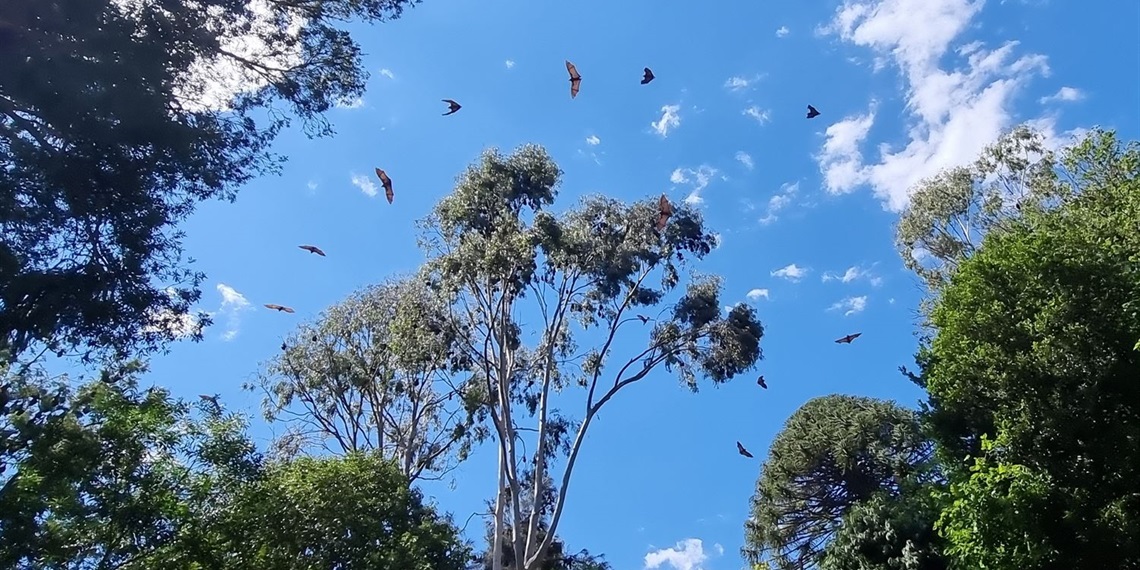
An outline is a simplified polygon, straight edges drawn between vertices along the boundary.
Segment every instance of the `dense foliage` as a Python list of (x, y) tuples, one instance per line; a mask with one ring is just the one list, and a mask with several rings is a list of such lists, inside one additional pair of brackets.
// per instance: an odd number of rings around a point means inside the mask
[[(790, 449), (811, 455), (820, 440), (792, 422), (777, 439), (761, 477), (758, 516), (746, 526), (750, 544), (763, 548), (777, 565), (787, 567), (779, 548), (803, 547), (802, 559), (814, 551), (822, 569), (901, 569), (986, 568), (1000, 570), (1140, 568), (1140, 250), (1140, 143), (1122, 144), (1113, 133), (1094, 129), (1078, 142), (1056, 153), (1043, 148), (1041, 135), (1020, 127), (987, 150), (973, 166), (951, 170), (920, 185), (899, 226), (899, 244), (911, 267), (927, 280), (931, 295), (924, 311), (926, 339), (918, 354), (919, 374), (906, 373), (929, 394), (923, 407), (921, 436), (935, 443), (938, 478), (906, 482), (898, 493), (842, 494), (844, 502), (817, 499), (801, 504), (773, 491), (773, 480), (791, 481), (784, 487), (798, 490), (835, 485), (832, 473), (784, 468)], [(838, 505), (842, 517), (814, 517), (820, 505)], [(801, 520), (809, 520), (822, 530), (797, 535)], [(834, 530), (818, 548), (807, 540)], [(845, 477), (856, 476), (861, 469), (850, 465), (840, 470)], [(910, 255), (916, 249), (925, 250), (925, 264)], [(837, 437), (839, 449), (860, 449)]]
[(0, 3), (0, 158), (0, 346), (14, 359), (35, 343), (45, 344), (57, 353), (123, 353), (154, 348), (179, 334), (197, 334), (209, 318), (200, 313), (197, 323), (187, 323), (188, 308), (199, 298), (202, 276), (185, 265), (176, 224), (188, 216), (200, 200), (234, 198), (237, 187), (260, 174), (275, 172), (282, 158), (269, 154), (269, 145), (291, 115), (261, 111), (281, 101), (317, 135), (329, 132), (321, 114), (338, 101), (360, 95), (367, 79), (356, 43), (336, 25), (350, 17), (373, 21), (397, 17), (412, 0), (203, 0), (191, 2), (148, 0), (6, 0)]

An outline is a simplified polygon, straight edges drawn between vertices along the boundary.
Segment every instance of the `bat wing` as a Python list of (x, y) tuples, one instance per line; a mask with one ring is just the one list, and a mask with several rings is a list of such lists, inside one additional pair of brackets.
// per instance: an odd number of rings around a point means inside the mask
[(284, 312), (292, 314), (295, 313), (294, 309), (293, 309), (289, 307), (282, 307), (282, 309)]
[(326, 256), (325, 252), (321, 249), (317, 247), (313, 246), (312, 250), (311, 251), (316, 254), (320, 256), (324, 257)]
[(643, 73), (643, 78), (641, 82), (643, 84), (647, 84), (652, 81), (655, 77), (650, 68), (645, 67)]
[(394, 191), (392, 185), (390, 181), (389, 181), (383, 185), (385, 190), (385, 196), (388, 203), (392, 205), (394, 198)]
[(265, 304), (264, 306), (269, 309), (274, 310), (282, 310), (283, 308), (282, 306), (274, 304)]
[(574, 64), (567, 60), (566, 65), (567, 70), (572, 81), (576, 80), (580, 81), (581, 77)]
[(570, 91), (572, 98), (575, 98), (578, 93), (579, 93), (581, 80), (580, 78), (576, 79), (571, 79), (571, 84)]

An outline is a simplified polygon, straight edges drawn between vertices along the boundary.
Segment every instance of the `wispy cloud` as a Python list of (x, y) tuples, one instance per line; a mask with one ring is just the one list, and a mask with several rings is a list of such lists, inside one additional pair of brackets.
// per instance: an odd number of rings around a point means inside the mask
[(595, 135), (591, 135), (584, 140), (590, 145), (595, 146), (601, 143), (600, 138)]
[(765, 215), (759, 220), (761, 224), (766, 225), (773, 223), (778, 219), (778, 213), (790, 204), (799, 189), (799, 181), (792, 183), (786, 183), (782, 185), (777, 193), (770, 197), (765, 211)]
[(651, 122), (652, 129), (661, 137), (667, 137), (670, 130), (674, 129), (680, 126), (681, 122), (681, 118), (679, 114), (680, 104), (676, 105), (666, 105), (661, 107), (662, 116), (659, 120)]
[(1081, 91), (1075, 88), (1066, 86), (1061, 88), (1058, 92), (1050, 96), (1042, 97), (1039, 101), (1040, 103), (1045, 104), (1056, 102), (1074, 102), (1082, 100), (1085, 98), (1085, 94)]
[(793, 263), (782, 268), (772, 271), (769, 275), (794, 282), (798, 282), (800, 280), (810, 272), (809, 268), (800, 267)]
[(223, 283), (217, 283), (216, 288), (222, 298), (222, 302), (216, 314), (225, 318), (226, 326), (222, 336), (223, 341), (230, 341), (238, 335), (240, 329), (242, 313), (250, 308), (250, 303), (243, 295), (232, 287)]
[(746, 296), (749, 300), (756, 301), (762, 298), (766, 299), (770, 299), (769, 290), (765, 288), (756, 288), (749, 291)]
[(761, 109), (757, 106), (751, 106), (741, 112), (742, 114), (752, 118), (762, 125), (769, 121), (769, 111)]
[(310, 193), (314, 193), (318, 189), (319, 185), (317, 181), (313, 180), (309, 180), (306, 184), (306, 186)]
[(690, 193), (684, 200), (687, 204), (698, 205), (704, 202), (701, 192), (707, 187), (711, 180), (719, 171), (706, 164), (702, 164), (695, 170), (687, 168), (677, 168), (670, 174), (670, 182), (676, 185), (687, 184), (693, 186)]
[[(1013, 117), (1011, 108), (1015, 97), (1035, 77), (1049, 75), (1046, 57), (1037, 53), (1013, 57), (1018, 41), (1008, 42), (992, 50), (985, 49), (980, 41), (962, 45), (955, 51), (968, 61), (964, 67), (945, 69), (939, 67), (949, 49), (985, 5), (981, 0), (847, 0), (836, 12), (833, 20), (820, 32), (837, 35), (844, 41), (869, 48), (877, 55), (876, 66), (894, 63), (904, 79), (906, 108), (911, 116), (907, 144), (900, 148), (881, 147), (878, 161), (864, 162), (856, 147), (872, 124), (874, 112), (851, 122), (849, 130), (830, 130), (827, 145), (847, 151), (840, 156), (823, 151), (818, 157), (831, 192), (846, 192), (860, 185), (868, 185), (890, 210), (899, 211), (908, 203), (911, 189), (919, 181), (943, 169), (966, 164), (1010, 127)], [(847, 138), (832, 144), (832, 135)]]
[(508, 69), (512, 69), (515, 65), (515, 61), (509, 59), (505, 61), (505, 67)]
[(649, 570), (663, 568), (670, 570), (705, 570), (704, 563), (710, 558), (704, 551), (703, 540), (695, 538), (689, 538), (678, 542), (674, 547), (651, 551), (644, 557), (644, 569)]
[(745, 166), (748, 170), (752, 170), (754, 167), (754, 162), (752, 157), (747, 153), (743, 151), (737, 151), (735, 155), (735, 159)]
[(743, 91), (756, 83), (761, 77), (760, 75), (755, 75), (751, 77), (737, 76), (730, 77), (725, 83), (723, 87), (731, 91)]
[(878, 286), (882, 284), (882, 279), (871, 273), (870, 269), (866, 269), (859, 266), (851, 266), (841, 275), (835, 272), (825, 272), (821, 277), (822, 282), (839, 281), (843, 283), (850, 283), (860, 279), (866, 279), (872, 286)]
[(378, 188), (374, 181), (369, 176), (357, 174), (351, 174), (351, 183), (359, 189), (366, 195), (370, 197), (375, 197), (378, 192)]
[(386, 68), (383, 68), (379, 70), (380, 74), (390, 79), (394, 79), (396, 78), (394, 74), (391, 70)]
[(785, 37), (790, 34), (789, 28), (785, 26), (782, 26), (776, 30), (775, 34), (777, 38), (781, 38)]
[(857, 297), (848, 297), (833, 304), (828, 310), (831, 311), (844, 311), (844, 317), (860, 313), (866, 308), (867, 300), (867, 296), (859, 296)]

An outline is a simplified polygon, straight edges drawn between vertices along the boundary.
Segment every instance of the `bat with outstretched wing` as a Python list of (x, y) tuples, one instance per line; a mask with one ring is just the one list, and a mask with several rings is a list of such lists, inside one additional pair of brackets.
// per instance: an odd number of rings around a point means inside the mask
[(269, 309), (292, 314), (292, 313), (296, 312), (292, 308), (276, 304), (265, 304), (264, 306)]
[(300, 245), (299, 248), (307, 251), (314, 254), (324, 257), (326, 256), (325, 252), (318, 247), (311, 245)]
[(852, 341), (861, 336), (862, 333), (856, 333), (852, 334), (849, 334), (839, 339), (835, 340), (835, 343), (843, 343), (850, 344)]
[(568, 60), (565, 61), (567, 71), (570, 76), (570, 91), (572, 99), (576, 97), (579, 92), (582, 78), (575, 66), (575, 65)]
[(748, 458), (755, 458), (738, 440), (736, 444), (738, 452), (741, 455)]
[(393, 186), (391, 178), (387, 175), (385, 171), (379, 168), (375, 168), (375, 172), (380, 180), (385, 191), (385, 196), (389, 204), (393, 203), (394, 195)]
[(815, 117), (820, 115), (819, 111), (811, 105), (807, 105), (808, 111), (806, 117), (807, 119), (811, 119)]
[(672, 205), (664, 194), (662, 194), (658, 202), (659, 210), (657, 225), (658, 232), (664, 229), (670, 217), (675, 213)]
[(645, 67), (643, 71), (643, 77), (640, 84), (645, 85), (651, 82), (655, 77), (655, 76), (649, 67)]
[(766, 383), (765, 379), (763, 375), (760, 375), (757, 380), (757, 385), (759, 386), (763, 389), (767, 389), (768, 387)]
[(449, 111), (443, 114), (443, 116), (451, 115), (455, 113), (461, 109), (461, 105), (454, 100), (446, 99), (441, 100), (449, 105)]

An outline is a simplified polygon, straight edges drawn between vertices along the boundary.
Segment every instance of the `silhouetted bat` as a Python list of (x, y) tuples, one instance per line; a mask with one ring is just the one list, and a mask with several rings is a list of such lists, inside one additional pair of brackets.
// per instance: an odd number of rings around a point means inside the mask
[(269, 309), (292, 314), (292, 313), (296, 312), (292, 308), (280, 305), (274, 304), (265, 304), (264, 306)]
[(765, 379), (763, 375), (760, 375), (758, 379), (757, 380), (757, 385), (764, 389), (767, 389), (768, 387), (766, 383)]
[(575, 98), (579, 91), (582, 78), (578, 72), (574, 64), (567, 60), (565, 63), (570, 76), (570, 89), (571, 97)]
[(861, 336), (862, 333), (856, 333), (852, 334), (849, 334), (839, 339), (835, 340), (835, 343), (845, 343), (849, 344), (855, 339)]
[(281, 345), (281, 349), (282, 351), (286, 351), (287, 349), (287, 345), (284, 341)]
[(664, 194), (663, 193), (659, 200), (659, 215), (657, 225), (658, 231), (663, 230), (666, 225), (669, 218), (673, 215), (674, 211), (673, 207)]
[(644, 67), (643, 77), (640, 84), (645, 85), (651, 82), (655, 77), (655, 76), (649, 67)]
[(378, 177), (381, 181), (384, 189), (386, 198), (389, 204), (393, 203), (394, 195), (392, 181), (385, 171), (379, 168), (375, 168), (375, 171)]
[(442, 115), (445, 116), (456, 113), (457, 111), (461, 109), (461, 105), (453, 100), (447, 99), (443, 99), (442, 102), (448, 103), (449, 107), (449, 111)]
[(327, 255), (318, 247), (310, 245), (300, 245), (299, 248), (318, 255), (323, 257)]
[(808, 111), (806, 118), (810, 119), (820, 115), (819, 111), (811, 105), (807, 105)]
[(216, 408), (220, 408), (220, 405), (218, 401), (219, 395), (215, 394), (213, 395), (199, 395), (199, 398), (204, 401), (208, 401), (212, 403)]
[(748, 458), (754, 458), (754, 456), (737, 440), (736, 444), (739, 454)]
[(646, 324), (649, 320), (649, 318), (639, 314), (635, 316), (640, 320), (642, 324)]

